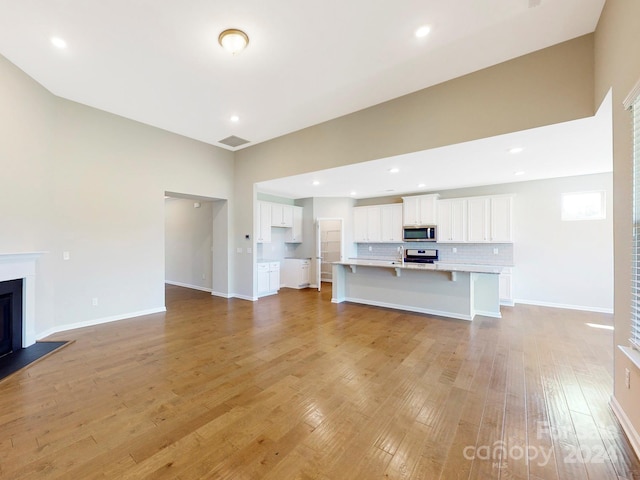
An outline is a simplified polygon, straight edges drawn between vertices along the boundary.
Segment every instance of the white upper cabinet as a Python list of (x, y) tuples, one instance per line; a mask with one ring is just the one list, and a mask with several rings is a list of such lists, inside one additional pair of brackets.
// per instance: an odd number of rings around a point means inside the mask
[(403, 205), (401, 204), (380, 205), (380, 215), (381, 223), (380, 232), (381, 242), (403, 242)]
[(292, 209), (292, 213), (293, 217), (292, 222), (292, 227), (287, 230), (285, 236), (285, 243), (301, 243), (302, 241), (303, 212), (303, 207), (293, 206)]
[(431, 194), (429, 195), (423, 195), (403, 197), (403, 225), (408, 226), (413, 226), (436, 225), (437, 221), (438, 194)]
[(288, 228), (293, 227), (293, 206), (289, 205), (279, 204), (271, 204), (271, 226), (278, 227), (286, 227)]
[(477, 243), (488, 242), (490, 238), (490, 225), (489, 221), (490, 217), (490, 198), (483, 197), (479, 198), (470, 198), (468, 201), (468, 241), (470, 242)]
[(513, 196), (509, 195), (503, 195), (501, 196), (495, 196), (491, 198), (491, 222), (490, 226), (491, 230), (491, 242), (497, 242), (509, 243), (513, 242), (513, 233), (512, 229), (513, 215)]
[(441, 243), (513, 243), (512, 226), (513, 199), (512, 195), (497, 195), (478, 197), (447, 199), (438, 201), (437, 241)]
[(475, 243), (509, 243), (513, 242), (512, 228), (513, 202), (513, 197), (510, 195), (499, 195), (495, 196), (472, 198), (468, 199), (468, 223), (469, 235), (468, 241)]
[(271, 243), (271, 233), (272, 215), (271, 204), (266, 202), (258, 201), (257, 203), (256, 226), (256, 239), (257, 243)]
[(461, 198), (441, 200), (438, 203), (437, 243), (460, 243), (467, 242), (467, 225), (468, 221), (467, 206), (467, 199)]
[(354, 207), (353, 211), (354, 215), (354, 242), (359, 243), (377, 243), (382, 241), (381, 232), (381, 211), (380, 206), (364, 206), (362, 207)]

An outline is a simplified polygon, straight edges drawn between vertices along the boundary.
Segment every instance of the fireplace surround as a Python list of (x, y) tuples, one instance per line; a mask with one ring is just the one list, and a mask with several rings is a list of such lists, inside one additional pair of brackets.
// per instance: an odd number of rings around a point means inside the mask
[(36, 340), (35, 317), (36, 269), (36, 260), (45, 252), (27, 252), (25, 253), (0, 253), (0, 282), (12, 280), (22, 279), (22, 347), (25, 348), (34, 344)]

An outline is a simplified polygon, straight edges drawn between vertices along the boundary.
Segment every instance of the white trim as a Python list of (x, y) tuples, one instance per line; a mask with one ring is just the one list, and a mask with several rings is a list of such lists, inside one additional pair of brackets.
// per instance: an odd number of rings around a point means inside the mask
[(245, 295), (237, 294), (233, 294), (231, 298), (236, 298), (240, 299), (254, 302), (258, 300), (258, 297), (249, 296)]
[[(470, 315), (467, 315), (450, 312), (429, 309), (404, 305), (381, 302), (370, 300), (366, 300), (350, 297), (346, 297), (344, 301), (361, 304), (381, 307), (426, 314), (463, 320), (471, 321), (474, 318)], [(332, 300), (332, 303), (339, 303), (336, 301)]]
[(621, 345), (618, 345), (618, 349), (622, 351), (625, 355), (636, 367), (640, 369), (640, 352), (630, 347)]
[(499, 303), (500, 303), (501, 306), (506, 306), (513, 307), (515, 306), (515, 302), (513, 300), (501, 299)]
[(515, 299), (514, 303), (530, 305), (573, 310), (587, 311), (591, 312), (612, 314), (614, 313), (613, 308), (607, 308), (597, 307), (578, 305), (566, 304), (562, 304), (550, 302), (546, 302), (533, 300), (519, 299)]
[(620, 423), (626, 435), (629, 440), (634, 451), (639, 458), (640, 456), (640, 436), (629, 419), (616, 398), (612, 396), (609, 403), (614, 414)]
[(224, 298), (229, 299), (234, 297), (233, 294), (224, 293), (220, 292), (211, 291), (211, 295), (213, 296), (220, 297)]
[(56, 333), (92, 326), (124, 320), (142, 316), (166, 312), (166, 307), (159, 307), (157, 308), (151, 309), (112, 316), (95, 319), (62, 326), (54, 327), (38, 334), (37, 337), (37, 341)]
[(187, 288), (212, 293), (212, 289), (210, 288), (189, 284), (167, 280), (165, 280), (165, 284)]
[(640, 96), (640, 79), (634, 86), (624, 100), (623, 103), (625, 110), (629, 109), (637, 98)]
[(494, 318), (502, 318), (502, 316), (500, 312), (496, 313), (494, 312), (475, 310), (474, 312), (474, 316), (477, 315)]

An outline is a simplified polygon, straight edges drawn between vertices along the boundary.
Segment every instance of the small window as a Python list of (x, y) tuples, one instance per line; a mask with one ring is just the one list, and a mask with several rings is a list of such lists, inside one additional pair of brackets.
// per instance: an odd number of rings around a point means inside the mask
[(590, 192), (582, 192), (566, 193), (562, 194), (562, 210), (561, 217), (563, 221), (597, 220), (606, 218), (605, 203), (605, 191), (592, 191)]

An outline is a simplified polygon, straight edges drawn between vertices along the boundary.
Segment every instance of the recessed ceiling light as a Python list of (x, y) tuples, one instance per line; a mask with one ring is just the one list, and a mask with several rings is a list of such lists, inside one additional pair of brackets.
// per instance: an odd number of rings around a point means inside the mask
[(510, 149), (509, 148), (509, 153), (513, 154), (517, 154), (522, 152), (525, 149), (522, 147), (514, 147)]
[(235, 55), (243, 51), (249, 43), (249, 38), (247, 34), (241, 30), (237, 29), (227, 29), (220, 33), (218, 40), (219, 44), (233, 55)]
[(233, 115), (230, 117), (230, 121), (236, 123), (239, 121), (239, 116), (235, 115)]
[(419, 27), (415, 32), (415, 36), (419, 38), (421, 38), (425, 37), (430, 33), (431, 29), (431, 27), (427, 25), (426, 25)]
[(417, 185), (419, 187), (417, 188), (422, 188), (426, 187), (426, 184), (422, 183), (421, 183)]
[(390, 168), (388, 171), (391, 173), (398, 173), (400, 171), (399, 168), (393, 167), (395, 168)]
[(316, 180), (311, 183), (315, 186), (316, 186), (320, 185), (320, 181)]
[(58, 37), (52, 37), (51, 39), (51, 43), (56, 47), (60, 49), (63, 49), (67, 47), (67, 43), (62, 38)]
[(357, 194), (355, 193), (357, 192), (354, 191), (350, 192), (350, 194), (351, 196), (355, 196)]
[(514, 173), (514, 175), (519, 176), (523, 175), (527, 172), (522, 171), (518, 171)]

